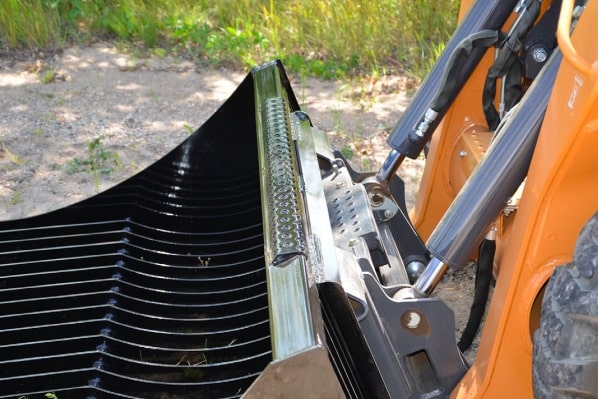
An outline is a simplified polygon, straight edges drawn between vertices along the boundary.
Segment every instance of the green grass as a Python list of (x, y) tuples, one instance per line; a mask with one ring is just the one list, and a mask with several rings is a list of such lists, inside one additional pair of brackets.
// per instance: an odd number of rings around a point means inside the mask
[(197, 58), (217, 65), (226, 64), (249, 66), (278, 57), (293, 71), (332, 79), (347, 74), (382, 74), (401, 69), (420, 75), (428, 69), (433, 59), (454, 28), (458, 9), (458, 1), (424, 0), (420, 1), (406, 0), (304, 0), (300, 2), (287, 0), (19, 0), (0, 0), (0, 45), (6, 49), (62, 47), (72, 42), (86, 42), (99, 39), (118, 39), (154, 54), (173, 53)]
[(97, 193), (99, 190), (99, 181), (100, 175), (109, 175), (114, 169), (120, 169), (122, 164), (120, 158), (117, 153), (106, 148), (102, 142), (101, 144), (101, 138), (97, 138), (88, 142), (88, 158), (85, 159), (75, 158), (69, 161), (66, 166), (68, 173), (72, 174), (82, 172), (91, 172), (94, 179), (94, 185)]
[(53, 45), (53, 42), (60, 37), (60, 26), (59, 15), (56, 11), (49, 8), (47, 2), (43, 1), (27, 0), (0, 0), (0, 41), (4, 46), (13, 47), (17, 46), (38, 47), (45, 47)]

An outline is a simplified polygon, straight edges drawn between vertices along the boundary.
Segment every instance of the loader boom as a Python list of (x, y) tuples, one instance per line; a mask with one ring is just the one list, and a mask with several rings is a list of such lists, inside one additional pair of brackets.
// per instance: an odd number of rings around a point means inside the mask
[[(79, 203), (36, 217), (0, 222), (0, 398), (106, 398), (260, 398), (423, 398), (598, 397), (598, 155), (598, 0), (562, 2), (463, 0), (460, 26), (388, 139), (390, 154), (379, 171), (357, 172), (329, 143), (326, 136), (300, 107), (280, 60), (255, 67), (215, 114), (175, 149), (148, 168), (111, 189)], [(447, 271), (477, 266), (480, 281), (465, 337), (455, 331), (455, 312), (434, 293)], [(405, 158), (424, 154), (427, 159), (414, 209), (406, 209), (403, 183), (396, 173)], [(471, 365), (463, 354), (484, 317), (479, 347)]]

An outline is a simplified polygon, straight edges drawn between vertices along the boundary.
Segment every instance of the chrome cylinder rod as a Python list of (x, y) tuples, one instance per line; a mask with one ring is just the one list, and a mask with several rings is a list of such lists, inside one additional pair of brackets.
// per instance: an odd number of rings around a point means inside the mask
[(429, 296), (433, 291), (440, 281), (447, 270), (448, 266), (437, 258), (432, 258), (422, 273), (413, 286), (413, 288), (417, 293)]
[(405, 157), (401, 153), (396, 150), (392, 149), (384, 162), (381, 167), (376, 176), (377, 180), (381, 182), (389, 182), (401, 164)]

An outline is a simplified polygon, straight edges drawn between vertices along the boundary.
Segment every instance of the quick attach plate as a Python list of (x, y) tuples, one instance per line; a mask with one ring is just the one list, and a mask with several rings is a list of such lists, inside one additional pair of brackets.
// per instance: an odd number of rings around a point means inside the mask
[(339, 248), (346, 248), (353, 245), (358, 238), (364, 238), (369, 249), (373, 249), (378, 245), (377, 240), (377, 228), (375, 220), (369, 208), (367, 194), (363, 185), (356, 185), (352, 183), (348, 171), (344, 168), (335, 169), (335, 173), (323, 180), (323, 184), (329, 212), (331, 225), (335, 243)]

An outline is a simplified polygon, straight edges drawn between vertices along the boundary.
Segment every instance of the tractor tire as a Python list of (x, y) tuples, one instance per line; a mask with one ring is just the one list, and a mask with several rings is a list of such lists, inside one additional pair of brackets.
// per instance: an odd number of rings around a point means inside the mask
[(598, 212), (590, 220), (583, 228), (578, 238), (572, 263), (556, 268), (546, 287), (542, 307), (540, 328), (535, 332), (533, 358), (533, 389), (536, 398), (578, 398), (582, 399), (598, 398)]

